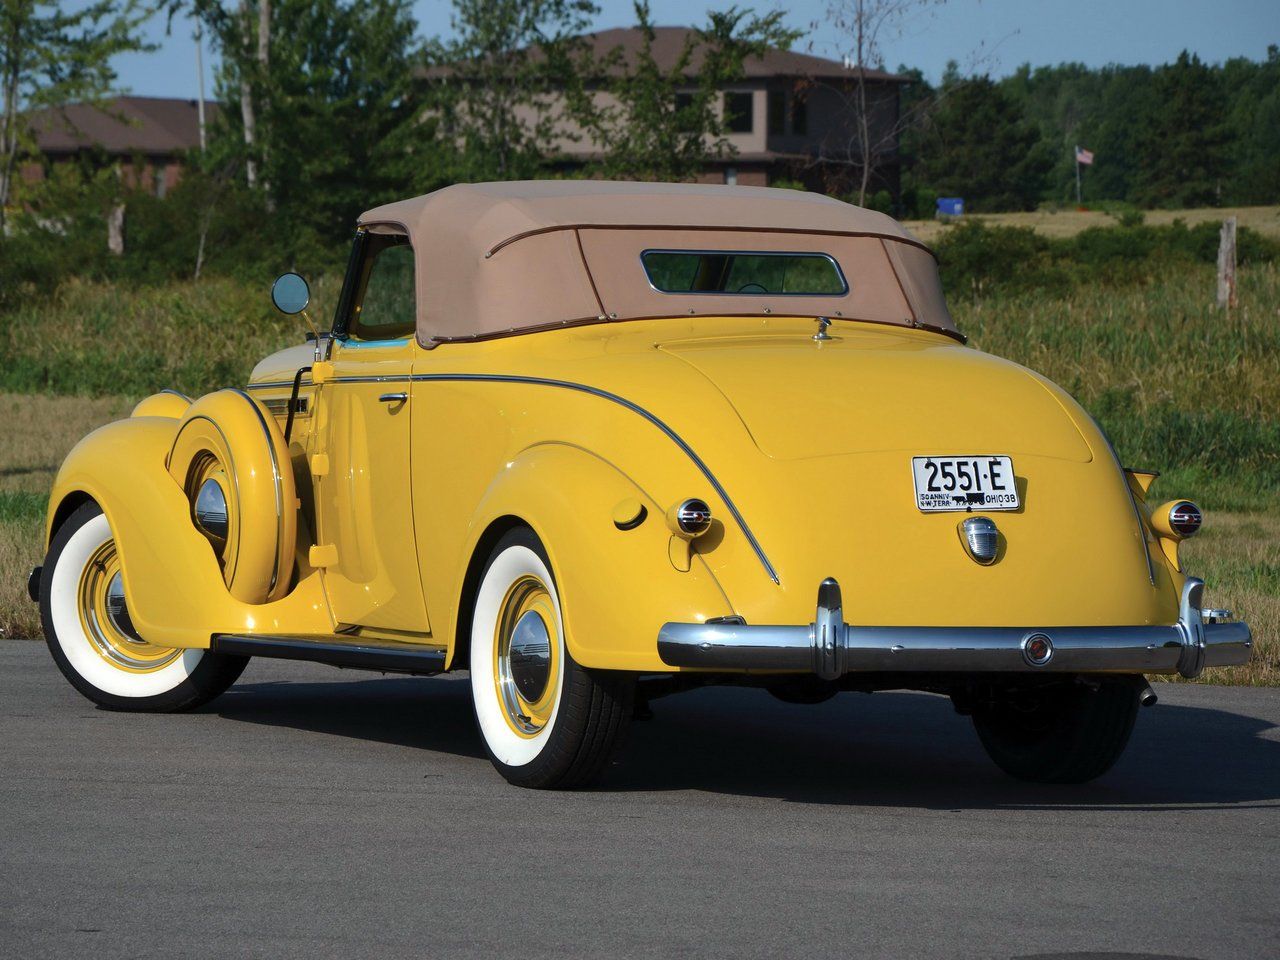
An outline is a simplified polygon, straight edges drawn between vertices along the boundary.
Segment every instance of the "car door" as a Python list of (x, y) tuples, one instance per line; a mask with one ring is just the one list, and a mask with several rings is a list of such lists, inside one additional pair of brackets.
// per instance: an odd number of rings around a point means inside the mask
[(413, 248), (402, 234), (362, 233), (357, 241), (335, 327), (331, 353), (332, 375), (322, 386), (316, 409), (317, 449), (312, 465), (316, 489), (318, 559), (332, 610), (341, 629), (364, 628), (381, 633), (423, 635), (430, 634), (415, 545), (410, 484), (410, 421), (413, 414), (411, 372), (416, 347)]

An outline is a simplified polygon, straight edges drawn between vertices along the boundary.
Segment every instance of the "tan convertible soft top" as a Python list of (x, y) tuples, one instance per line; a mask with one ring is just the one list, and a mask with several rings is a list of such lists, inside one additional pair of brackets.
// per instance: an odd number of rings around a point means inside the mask
[[(418, 339), (424, 344), (481, 338), (566, 325), (685, 315), (745, 315), (824, 316), (956, 331), (943, 301), (934, 256), (892, 218), (817, 194), (789, 190), (713, 185), (587, 181), (527, 181), (454, 185), (430, 194), (378, 207), (360, 217), (362, 228), (407, 232), (416, 254)], [(838, 262), (849, 286), (843, 295), (660, 293), (650, 285), (639, 255), (648, 249), (826, 253)]]

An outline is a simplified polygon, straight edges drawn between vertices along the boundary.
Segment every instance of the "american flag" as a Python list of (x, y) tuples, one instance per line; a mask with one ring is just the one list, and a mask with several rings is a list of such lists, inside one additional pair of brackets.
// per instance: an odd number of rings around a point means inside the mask
[(1075, 148), (1075, 159), (1078, 164), (1089, 165), (1093, 165), (1094, 157), (1092, 151), (1086, 150), (1077, 145)]

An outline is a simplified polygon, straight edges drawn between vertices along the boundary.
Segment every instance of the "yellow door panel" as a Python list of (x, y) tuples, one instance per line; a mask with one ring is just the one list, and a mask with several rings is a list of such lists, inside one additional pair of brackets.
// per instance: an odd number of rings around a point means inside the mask
[[(333, 377), (321, 387), (316, 412), (317, 455), (311, 459), (317, 494), (319, 559), (329, 561), (322, 573), (334, 615), (341, 625), (429, 634), (430, 626), (421, 588), (410, 489), (410, 422), (412, 415), (412, 384), (408, 381), (414, 349), (405, 341), (335, 343), (333, 355)], [(403, 399), (381, 399), (388, 394), (403, 395)]]

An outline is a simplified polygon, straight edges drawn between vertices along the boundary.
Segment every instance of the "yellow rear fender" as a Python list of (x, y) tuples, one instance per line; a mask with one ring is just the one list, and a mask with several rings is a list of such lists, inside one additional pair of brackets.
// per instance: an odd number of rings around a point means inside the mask
[(149, 642), (172, 647), (207, 647), (214, 633), (329, 634), (335, 628), (316, 573), (300, 581), (288, 595), (274, 602), (248, 603), (231, 595), (212, 542), (193, 525), (191, 503), (166, 466), (181, 424), (173, 418), (141, 416), (109, 424), (85, 437), (64, 460), (51, 493), (46, 536), (80, 503), (91, 499), (104, 510), (121, 559), (126, 600), (135, 629)]
[[(467, 569), (457, 610), (450, 652), (452, 664), (464, 667), (469, 636), (472, 595), (494, 543), (513, 525), (523, 524), (532, 529), (545, 546), (558, 587), (569, 650), (576, 661), (584, 666), (622, 670), (670, 672), (657, 656), (655, 639), (662, 624), (670, 620), (697, 622), (734, 613), (718, 582), (695, 552), (686, 573), (676, 568), (669, 556), (670, 533), (665, 520), (666, 507), (613, 464), (577, 446), (546, 442), (526, 449), (509, 464), (488, 488), (473, 517), (459, 569)], [(620, 503), (633, 515), (635, 503), (643, 507), (644, 519), (636, 524), (614, 520)]]

